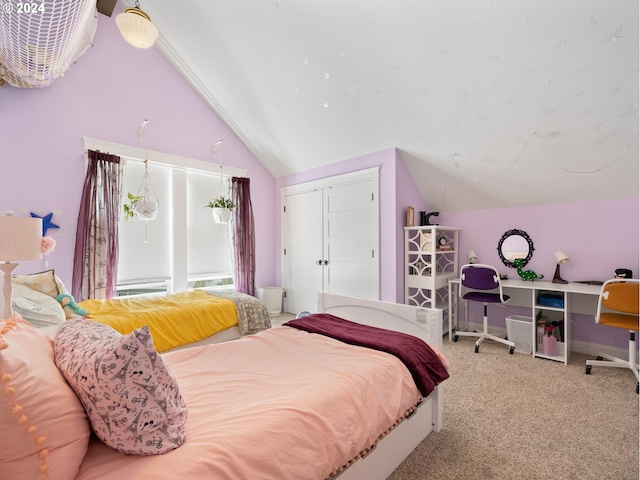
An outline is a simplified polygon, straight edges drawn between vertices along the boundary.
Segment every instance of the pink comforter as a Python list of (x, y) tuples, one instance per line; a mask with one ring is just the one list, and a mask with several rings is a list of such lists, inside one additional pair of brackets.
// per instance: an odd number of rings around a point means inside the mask
[(184, 478), (189, 480), (212, 479), (318, 480), (326, 477), (371, 444), (421, 397), (407, 368), (395, 356), (362, 347), (348, 345), (333, 339), (282, 326), (231, 342), (176, 351), (162, 355), (177, 378), (189, 412), (185, 443), (177, 449), (162, 455), (145, 457), (125, 456), (93, 439), (77, 480), (168, 479)]

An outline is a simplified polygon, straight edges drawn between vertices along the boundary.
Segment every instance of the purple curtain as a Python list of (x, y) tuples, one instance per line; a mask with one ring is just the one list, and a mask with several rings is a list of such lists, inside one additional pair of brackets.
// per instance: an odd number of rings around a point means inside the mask
[(242, 177), (232, 177), (232, 199), (236, 206), (236, 211), (233, 217), (232, 230), (234, 265), (234, 280), (237, 291), (256, 296), (255, 279), (255, 243), (254, 220), (250, 195), (250, 179)]
[(72, 294), (75, 300), (110, 298), (114, 296), (117, 277), (118, 251), (118, 215), (120, 204), (120, 191), (122, 183), (122, 164), (118, 156), (97, 151), (88, 150), (88, 164), (83, 189), (77, 224), (72, 285)]

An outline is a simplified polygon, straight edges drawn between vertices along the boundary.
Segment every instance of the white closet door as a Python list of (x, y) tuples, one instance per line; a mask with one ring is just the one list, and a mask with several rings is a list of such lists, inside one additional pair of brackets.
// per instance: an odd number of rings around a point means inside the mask
[(284, 191), (282, 199), (284, 208), (282, 217), (283, 235), (283, 286), (286, 292), (285, 308), (287, 312), (296, 313), (305, 310), (312, 312), (317, 311), (317, 296), (319, 292), (326, 292), (379, 300), (379, 224), (378, 181), (377, 174), (373, 179), (369, 172), (369, 178), (356, 181), (351, 176), (346, 183), (343, 178), (335, 178), (335, 182), (318, 188), (305, 190), (305, 185), (294, 186), (296, 191)]
[(317, 263), (322, 261), (323, 243), (323, 210), (322, 190), (286, 196), (284, 206), (286, 211), (283, 215), (283, 227), (284, 232), (283, 243), (285, 255), (283, 277), (286, 294), (285, 308), (289, 312), (296, 313), (304, 310), (315, 311), (317, 302), (317, 293), (323, 289), (323, 267)]
[(324, 259), (328, 261), (324, 269), (324, 292), (374, 299), (378, 299), (378, 265), (379, 261), (377, 253), (377, 211), (374, 207), (373, 181), (333, 187), (324, 191)]

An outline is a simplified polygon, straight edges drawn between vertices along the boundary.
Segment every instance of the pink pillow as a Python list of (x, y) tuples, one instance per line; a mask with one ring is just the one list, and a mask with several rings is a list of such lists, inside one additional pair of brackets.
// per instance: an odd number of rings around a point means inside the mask
[(55, 361), (58, 367), (84, 406), (94, 432), (106, 445), (127, 454), (140, 455), (161, 454), (177, 448), (184, 442), (187, 411), (175, 378), (155, 349), (148, 327), (143, 327), (123, 336), (112, 328), (77, 315), (60, 326), (54, 338)]
[(52, 341), (45, 334), (22, 319), (0, 320), (0, 470), (2, 478), (11, 479), (45, 478), (71, 480), (76, 476), (88, 447), (90, 428), (84, 409), (76, 396), (55, 366)]

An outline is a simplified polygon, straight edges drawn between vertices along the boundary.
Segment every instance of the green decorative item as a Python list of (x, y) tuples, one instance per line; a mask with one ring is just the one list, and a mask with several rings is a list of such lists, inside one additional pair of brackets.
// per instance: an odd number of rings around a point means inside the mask
[(65, 293), (63, 294), (58, 294), (55, 298), (61, 305), (65, 311), (67, 318), (69, 318), (74, 315), (86, 316), (88, 315), (88, 311), (77, 304), (74, 299), (70, 294)]
[(139, 201), (143, 200), (144, 196), (134, 195), (130, 193), (127, 193), (127, 197), (130, 203), (125, 203), (123, 207), (126, 221), (132, 221), (135, 216), (135, 203)]
[(514, 265), (516, 266), (518, 275), (525, 281), (531, 281), (544, 278), (544, 275), (539, 275), (532, 270), (527, 270), (523, 271), (522, 269), (523, 263), (523, 259), (517, 258), (513, 260)]
[(207, 208), (212, 208), (212, 212), (215, 223), (224, 224), (229, 222), (231, 215), (232, 210), (237, 206), (232, 202), (230, 198), (221, 195), (210, 202), (204, 207)]
[(229, 197), (220, 196), (209, 202), (205, 207), (212, 208), (223, 208), (232, 209), (236, 206)]

